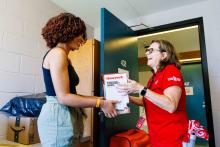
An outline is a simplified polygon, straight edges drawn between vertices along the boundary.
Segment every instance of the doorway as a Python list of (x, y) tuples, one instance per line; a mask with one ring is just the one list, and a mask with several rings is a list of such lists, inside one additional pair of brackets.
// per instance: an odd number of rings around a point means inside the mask
[[(139, 83), (146, 84), (150, 77), (151, 73), (150, 68), (146, 66), (147, 61), (144, 52), (144, 46), (149, 46), (152, 40), (162, 39), (170, 41), (176, 48), (176, 50), (179, 55), (180, 60), (182, 64), (181, 72), (183, 73), (184, 81), (185, 86), (187, 91), (187, 113), (190, 120), (199, 120), (202, 125), (208, 130), (210, 137), (208, 142), (203, 139), (197, 138), (196, 141), (196, 147), (215, 147), (214, 138), (214, 134), (212, 116), (211, 103), (209, 86), (208, 75), (208, 69), (207, 65), (206, 56), (205, 42), (203, 28), (203, 18), (197, 18), (195, 19), (189, 20), (156, 27), (143, 30), (136, 31), (138, 35), (138, 48), (139, 70)], [(143, 109), (140, 109), (140, 114), (143, 115)]]
[[(137, 60), (138, 54), (138, 43), (137, 38), (146, 35), (158, 33), (166, 31), (171, 31), (177, 29), (192, 27), (197, 27), (198, 42), (199, 46), (199, 51), (192, 51), (190, 54), (186, 53), (180, 54), (184, 57), (189, 57), (192, 53), (192, 58), (199, 55), (200, 59), (194, 62), (200, 62), (201, 68), (201, 72), (203, 83), (202, 89), (201, 89), (204, 93), (204, 102), (205, 110), (205, 114), (209, 136), (208, 147), (215, 147), (214, 135), (212, 114), (210, 94), (208, 72), (205, 43), (203, 25), (203, 21), (202, 17), (170, 24), (137, 31), (134, 31), (114, 15), (104, 8), (102, 8), (101, 13), (101, 49), (100, 53), (101, 73), (105, 73), (118, 72), (118, 68), (121, 68), (127, 70), (131, 76), (128, 77), (135, 80), (138, 75), (138, 58)], [(139, 114), (139, 108), (131, 106), (131, 114), (127, 115), (119, 116), (113, 119), (108, 119), (103, 116), (103, 114), (100, 115), (100, 129), (99, 134), (100, 146), (108, 146), (111, 136), (115, 134), (135, 127)], [(139, 64), (142, 62), (147, 63), (143, 60), (146, 58), (141, 58)], [(186, 59), (183, 63), (187, 63)], [(130, 123), (123, 123), (128, 122)], [(102, 93), (99, 94), (102, 95)]]

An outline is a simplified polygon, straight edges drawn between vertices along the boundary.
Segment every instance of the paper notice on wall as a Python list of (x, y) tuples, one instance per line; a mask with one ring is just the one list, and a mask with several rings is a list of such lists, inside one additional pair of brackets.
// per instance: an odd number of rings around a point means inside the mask
[(118, 68), (118, 73), (126, 73), (128, 80), (129, 78), (129, 71), (121, 68)]
[(194, 95), (193, 88), (194, 87), (185, 87), (186, 95)]
[(190, 82), (184, 82), (184, 86), (189, 86), (190, 84)]
[(120, 101), (120, 102), (116, 104), (116, 109), (119, 115), (120, 114), (130, 113), (130, 108), (128, 107), (129, 99), (127, 94), (119, 92), (117, 88), (116, 87), (118, 83), (123, 84), (127, 83), (127, 77), (126, 73), (117, 73), (113, 74), (106, 74), (103, 76), (103, 80), (104, 94), (105, 99), (110, 100), (116, 100)]

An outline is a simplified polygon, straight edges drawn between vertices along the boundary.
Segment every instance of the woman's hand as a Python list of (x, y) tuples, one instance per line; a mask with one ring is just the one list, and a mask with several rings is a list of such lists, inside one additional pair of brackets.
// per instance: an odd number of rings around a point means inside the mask
[(114, 100), (103, 100), (103, 104), (101, 106), (102, 111), (104, 112), (105, 116), (109, 118), (113, 118), (117, 116), (117, 112), (114, 105), (120, 101)]
[(140, 93), (140, 92), (144, 87), (144, 86), (140, 84), (133, 80), (128, 79), (128, 83), (126, 84), (118, 84), (117, 87), (119, 90), (119, 92), (126, 93), (126, 94), (135, 93)]

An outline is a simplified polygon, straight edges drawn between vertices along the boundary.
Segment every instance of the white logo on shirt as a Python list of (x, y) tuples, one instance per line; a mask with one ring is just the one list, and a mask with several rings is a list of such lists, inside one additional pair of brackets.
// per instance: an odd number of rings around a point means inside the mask
[(181, 81), (181, 79), (177, 77), (173, 76), (174, 77), (170, 77), (169, 76), (168, 81), (179, 81), (177, 82)]

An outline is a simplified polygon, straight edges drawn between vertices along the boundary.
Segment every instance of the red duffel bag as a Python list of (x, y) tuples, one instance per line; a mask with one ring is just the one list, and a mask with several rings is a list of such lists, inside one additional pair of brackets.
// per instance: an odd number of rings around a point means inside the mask
[(117, 134), (111, 137), (110, 143), (110, 147), (150, 147), (150, 141), (149, 136), (145, 131), (136, 129), (130, 129), (132, 130), (128, 130), (128, 131)]

